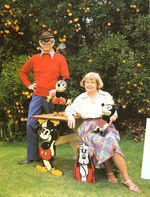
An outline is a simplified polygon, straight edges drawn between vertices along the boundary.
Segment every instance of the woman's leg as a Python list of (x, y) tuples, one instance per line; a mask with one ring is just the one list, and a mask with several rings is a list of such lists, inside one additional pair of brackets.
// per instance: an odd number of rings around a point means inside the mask
[(126, 164), (124, 159), (120, 154), (115, 151), (114, 150), (114, 154), (112, 158), (116, 166), (119, 170), (122, 176), (123, 180), (123, 181), (127, 187), (131, 190), (136, 192), (139, 191), (139, 188), (136, 186), (135, 185), (132, 181), (128, 181), (130, 180), (127, 170)]
[(118, 181), (115, 176), (113, 172), (113, 171), (110, 159), (107, 160), (103, 163), (106, 169), (107, 177), (107, 178), (109, 182), (117, 184), (118, 182)]
[(129, 178), (126, 165), (124, 158), (118, 153), (115, 151), (114, 150), (114, 154), (112, 158), (116, 166), (119, 170), (121, 174), (124, 181), (130, 180), (129, 179)]

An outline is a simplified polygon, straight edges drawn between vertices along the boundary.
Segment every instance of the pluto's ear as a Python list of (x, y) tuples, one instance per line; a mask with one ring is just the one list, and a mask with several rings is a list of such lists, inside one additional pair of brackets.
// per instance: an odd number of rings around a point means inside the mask
[(92, 156), (88, 155), (89, 160), (88, 167), (90, 170), (92, 166), (91, 165), (91, 161), (92, 163), (91, 158), (91, 157)]
[(77, 160), (77, 167), (79, 167), (79, 160), (78, 162), (79, 158), (79, 147), (76, 152), (77, 158), (76, 162)]

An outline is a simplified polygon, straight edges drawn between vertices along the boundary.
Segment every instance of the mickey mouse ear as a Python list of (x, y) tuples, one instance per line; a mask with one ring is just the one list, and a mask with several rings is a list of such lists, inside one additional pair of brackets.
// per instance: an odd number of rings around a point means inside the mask
[(116, 111), (117, 110), (118, 110), (120, 106), (119, 102), (118, 104), (117, 102), (114, 106)]
[(55, 127), (59, 125), (60, 123), (60, 121), (58, 120), (48, 120), (47, 125), (47, 127)]

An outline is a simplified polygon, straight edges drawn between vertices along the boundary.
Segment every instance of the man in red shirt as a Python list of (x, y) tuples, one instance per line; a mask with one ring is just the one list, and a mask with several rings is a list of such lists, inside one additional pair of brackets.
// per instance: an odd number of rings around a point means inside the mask
[[(38, 141), (38, 135), (36, 131), (38, 127), (38, 121), (29, 117), (40, 114), (45, 113), (52, 113), (54, 110), (54, 105), (50, 100), (50, 103), (47, 102), (47, 96), (52, 96), (53, 98), (56, 94), (55, 86), (58, 79), (60, 77), (68, 83), (69, 77), (69, 73), (68, 66), (66, 60), (64, 56), (54, 51), (53, 47), (55, 43), (54, 37), (52, 33), (47, 30), (40, 35), (39, 40), (39, 44), (41, 48), (41, 53), (35, 55), (30, 58), (22, 67), (19, 72), (21, 79), (24, 84), (28, 89), (33, 91), (33, 94), (31, 102), (29, 106), (28, 118), (27, 125), (27, 159), (23, 161), (18, 162), (18, 164), (27, 164), (33, 161), (39, 160)], [(28, 78), (28, 74), (32, 71), (34, 72), (34, 80), (35, 82), (31, 84)]]

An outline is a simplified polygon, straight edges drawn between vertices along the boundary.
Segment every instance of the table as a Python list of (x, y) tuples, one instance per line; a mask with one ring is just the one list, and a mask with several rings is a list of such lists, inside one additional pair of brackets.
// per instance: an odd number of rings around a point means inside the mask
[[(71, 147), (73, 148), (75, 154), (76, 156), (76, 152), (78, 143), (78, 139), (77, 130), (78, 128), (81, 124), (83, 120), (77, 116), (76, 118), (75, 116), (76, 121), (76, 125), (74, 129), (73, 128), (74, 133), (65, 135), (64, 136), (60, 136), (56, 142), (55, 145), (57, 145), (67, 143), (69, 142)], [(37, 115), (31, 116), (31, 118), (40, 119), (53, 120), (66, 121), (68, 120), (66, 116), (62, 115), (56, 115), (56, 116), (53, 114), (39, 114), (41, 115)]]

